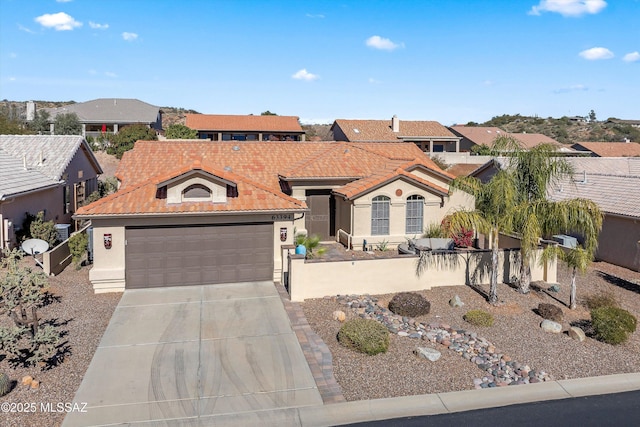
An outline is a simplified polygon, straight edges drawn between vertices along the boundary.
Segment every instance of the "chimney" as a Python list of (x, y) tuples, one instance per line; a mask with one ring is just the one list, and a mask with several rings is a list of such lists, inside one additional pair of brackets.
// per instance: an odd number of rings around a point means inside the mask
[(399, 120), (396, 114), (392, 118), (392, 131), (396, 133), (400, 132), (399, 131)]
[(34, 101), (27, 101), (26, 106), (26, 117), (27, 121), (33, 121), (35, 118), (35, 105)]
[(43, 165), (43, 151), (42, 149), (39, 153), (39, 160), (38, 165), (41, 166)]

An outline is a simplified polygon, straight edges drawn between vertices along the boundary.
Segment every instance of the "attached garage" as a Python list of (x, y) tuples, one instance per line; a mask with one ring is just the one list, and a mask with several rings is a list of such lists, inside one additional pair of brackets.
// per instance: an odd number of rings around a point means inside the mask
[(126, 289), (140, 288), (227, 283), (250, 281), (272, 280), (274, 268), (274, 232), (273, 223), (261, 223), (257, 224), (234, 224), (195, 226), (157, 227), (128, 227), (125, 231), (126, 246), (125, 251)]

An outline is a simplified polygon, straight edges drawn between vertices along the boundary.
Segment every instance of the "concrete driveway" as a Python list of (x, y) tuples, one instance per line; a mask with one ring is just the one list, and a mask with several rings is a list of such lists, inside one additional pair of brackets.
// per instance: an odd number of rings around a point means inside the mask
[(186, 426), (275, 424), (283, 425), (296, 424), (297, 408), (322, 404), (322, 400), (273, 282), (252, 282), (233, 284), (147, 289), (125, 291), (94, 356), (74, 400), (87, 403), (86, 413), (69, 413), (63, 422), (64, 427), (119, 424), (130, 425)]

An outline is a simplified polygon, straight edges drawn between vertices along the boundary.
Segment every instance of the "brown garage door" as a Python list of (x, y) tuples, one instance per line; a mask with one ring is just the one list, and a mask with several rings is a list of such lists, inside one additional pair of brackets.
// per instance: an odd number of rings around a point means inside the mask
[(126, 228), (126, 288), (138, 288), (224, 283), (263, 280), (273, 280), (273, 224), (244, 224), (192, 227)]

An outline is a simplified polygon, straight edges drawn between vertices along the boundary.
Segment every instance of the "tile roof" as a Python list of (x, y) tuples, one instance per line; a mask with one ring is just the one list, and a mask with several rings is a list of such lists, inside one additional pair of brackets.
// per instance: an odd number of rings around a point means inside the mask
[(251, 131), (274, 132), (296, 132), (300, 133), (304, 132), (296, 116), (271, 116), (233, 115), (186, 114), (186, 126), (192, 129), (203, 131), (207, 130), (214, 131)]
[(580, 142), (573, 144), (573, 148), (584, 151), (585, 150), (590, 151), (600, 157), (633, 157), (640, 156), (640, 143), (634, 142), (625, 143), (621, 142)]
[(583, 172), (616, 175), (640, 176), (640, 157), (566, 157), (565, 160), (573, 166), (575, 174), (582, 174)]
[(457, 177), (460, 176), (467, 176), (485, 164), (478, 164), (460, 163), (458, 164), (454, 164), (445, 171)]
[(543, 134), (527, 133), (512, 133), (506, 132), (497, 127), (470, 126), (460, 125), (449, 127), (454, 132), (468, 139), (478, 145), (485, 145), (492, 148), (495, 139), (499, 136), (509, 136), (514, 138), (521, 143), (522, 148), (532, 148), (540, 144), (545, 143), (561, 146), (559, 142)]
[[(412, 167), (422, 167), (446, 178), (453, 176), (441, 170), (413, 143), (396, 143), (392, 144), (329, 142), (246, 142), (174, 141), (137, 141), (134, 149), (125, 153), (115, 174), (121, 181), (120, 190), (113, 195), (82, 208), (77, 212), (78, 216), (132, 214), (189, 213), (216, 211), (297, 210), (306, 208), (306, 204), (284, 194), (281, 189), (281, 179), (303, 179), (307, 178), (326, 179), (344, 178), (348, 181), (360, 182), (359, 187), (374, 186), (379, 182), (369, 177), (382, 173), (385, 177), (407, 174), (416, 182), (434, 187), (434, 191), (447, 191), (409, 173), (406, 169)], [(238, 198), (229, 198), (227, 204), (190, 203), (183, 208), (176, 206), (166, 206), (166, 201), (154, 199), (157, 184), (194, 169), (200, 169), (223, 179), (238, 183)]]
[(33, 169), (54, 180), (60, 180), (78, 150), (83, 150), (96, 169), (98, 174), (103, 173), (86, 141), (80, 136), (50, 135), (0, 135), (0, 148), (8, 155), (18, 159), (21, 163), (24, 158), (29, 169)]
[(49, 108), (43, 109), (50, 113), (53, 120), (57, 114), (68, 113), (75, 113), (82, 123), (143, 123), (148, 124), (156, 122), (160, 111), (159, 107), (151, 105), (136, 99), (110, 98), (102, 98), (80, 103), (72, 104), (56, 108)]
[(628, 216), (640, 219), (640, 176), (629, 176), (588, 173), (583, 175), (576, 175), (573, 179), (567, 178), (558, 183), (550, 192), (549, 199), (559, 201), (575, 198), (584, 198), (596, 202), (603, 212)]
[(58, 180), (50, 178), (34, 168), (29, 166), (25, 170), (23, 161), (9, 155), (0, 147), (0, 201), (25, 193), (45, 189), (63, 184)]
[(345, 135), (348, 141), (378, 141), (395, 142), (406, 140), (422, 139), (431, 137), (436, 138), (448, 138), (453, 139), (457, 137), (454, 134), (441, 124), (435, 121), (413, 121), (399, 120), (399, 132), (393, 132), (391, 120), (360, 120), (336, 119), (331, 127), (338, 126)]

